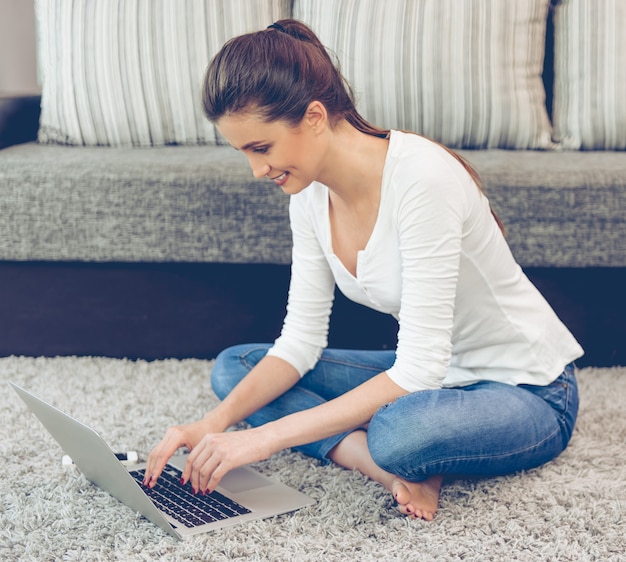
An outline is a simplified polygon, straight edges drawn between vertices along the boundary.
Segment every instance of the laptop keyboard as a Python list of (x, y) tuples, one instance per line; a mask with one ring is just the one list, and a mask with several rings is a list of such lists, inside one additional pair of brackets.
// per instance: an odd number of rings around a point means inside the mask
[[(242, 515), (252, 511), (216, 491), (208, 495), (194, 494), (189, 483), (181, 487), (180, 480), (183, 472), (171, 465), (167, 465), (159, 478), (157, 485), (153, 488), (141, 487), (159, 509), (189, 528)], [(143, 481), (145, 470), (137, 470), (129, 472), (140, 485)]]

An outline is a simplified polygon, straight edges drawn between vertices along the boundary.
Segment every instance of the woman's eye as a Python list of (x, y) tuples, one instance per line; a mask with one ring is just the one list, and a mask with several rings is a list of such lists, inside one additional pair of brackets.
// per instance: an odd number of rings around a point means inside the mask
[(265, 146), (254, 147), (253, 152), (254, 152), (258, 154), (266, 154), (268, 151), (269, 147)]

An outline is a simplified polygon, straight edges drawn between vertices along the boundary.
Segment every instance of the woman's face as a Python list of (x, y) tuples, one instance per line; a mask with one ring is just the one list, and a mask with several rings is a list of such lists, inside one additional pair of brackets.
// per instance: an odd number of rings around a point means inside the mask
[(294, 127), (284, 121), (267, 122), (254, 112), (245, 112), (238, 114), (223, 116), (217, 123), (217, 128), (233, 147), (246, 155), (255, 177), (259, 178), (268, 177), (287, 194), (293, 195), (303, 190), (319, 176), (322, 153), (320, 139), (306, 116), (298, 126)]

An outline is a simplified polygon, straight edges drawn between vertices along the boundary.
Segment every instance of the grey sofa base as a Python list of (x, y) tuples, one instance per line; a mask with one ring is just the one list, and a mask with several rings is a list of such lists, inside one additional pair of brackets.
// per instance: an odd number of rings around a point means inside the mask
[[(251, 264), (214, 264), (164, 263), (156, 264), (36, 262), (0, 262), (0, 318), (10, 321), (0, 323), (0, 355), (54, 356), (59, 355), (93, 355), (147, 360), (185, 357), (211, 358), (228, 345), (246, 342), (271, 342), (279, 335), (285, 312), (290, 269), (287, 265)], [(351, 303), (339, 295), (336, 301), (331, 340), (338, 346), (379, 349), (394, 347), (397, 325), (393, 318)], [(369, 326), (361, 334), (354, 326)]]
[[(244, 342), (272, 341), (278, 334), (284, 313), (289, 267), (284, 265), (251, 264), (247, 265), (163, 263), (157, 264), (34, 262), (0, 262), (0, 340), (0, 355), (52, 356), (61, 355), (91, 355), (149, 360), (171, 358), (212, 358), (226, 346)], [(527, 268), (527, 273), (583, 345), (587, 354), (578, 362), (579, 366), (603, 366), (626, 365), (626, 303), (622, 289), (626, 284), (626, 268)], [(330, 346), (375, 349), (394, 349), (397, 326), (391, 318), (358, 306), (338, 294), (331, 322)]]
[[(0, 150), (0, 216), (0, 260), (19, 261), (45, 260), (50, 261), (238, 263), (265, 263), (286, 264), (290, 262), (291, 238), (288, 220), (288, 197), (267, 180), (255, 180), (243, 156), (229, 147), (204, 146), (131, 149), (68, 147), (27, 143)], [(488, 198), (507, 226), (509, 243), (516, 258), (524, 267), (626, 267), (626, 152), (559, 152), (479, 150), (461, 152), (480, 173)]]

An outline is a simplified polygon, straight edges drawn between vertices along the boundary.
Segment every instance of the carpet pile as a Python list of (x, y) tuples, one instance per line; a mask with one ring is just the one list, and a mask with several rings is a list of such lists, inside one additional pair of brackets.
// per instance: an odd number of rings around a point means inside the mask
[(388, 492), (356, 473), (320, 463), (288, 450), (254, 466), (313, 497), (317, 503), (297, 512), (210, 533), (180, 543), (85, 480), (77, 471), (61, 467), (62, 451), (8, 385), (11, 379), (95, 428), (115, 451), (136, 450), (144, 458), (170, 425), (195, 420), (218, 401), (210, 388), (211, 361), (197, 360), (134, 361), (88, 357), (31, 358), (9, 357), (0, 359), (0, 445), (4, 473), (0, 481), (0, 560), (126, 561), (241, 560), (276, 561), (391, 561), (494, 561), (511, 560), (534, 561), (621, 561), (626, 560), (626, 368), (582, 369), (578, 374), (581, 397), (579, 420), (570, 447), (556, 460), (535, 470), (500, 478), (454, 481), (443, 487), (440, 509), (434, 522), (410, 521), (396, 512)]

